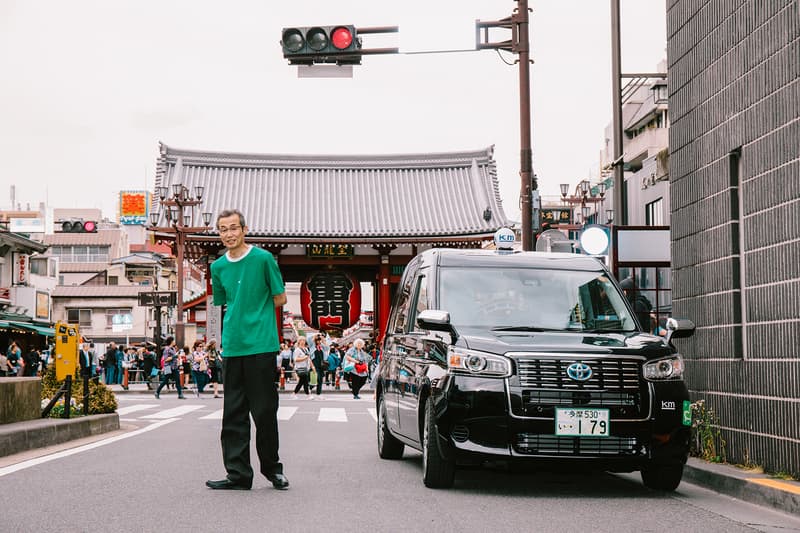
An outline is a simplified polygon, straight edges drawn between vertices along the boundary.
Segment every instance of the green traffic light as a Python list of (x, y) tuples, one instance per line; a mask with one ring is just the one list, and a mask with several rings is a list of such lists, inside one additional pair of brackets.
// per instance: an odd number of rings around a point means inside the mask
[(292, 28), (284, 31), (282, 39), (282, 44), (285, 49), (290, 52), (297, 52), (301, 50), (305, 43), (302, 33), (297, 28)]

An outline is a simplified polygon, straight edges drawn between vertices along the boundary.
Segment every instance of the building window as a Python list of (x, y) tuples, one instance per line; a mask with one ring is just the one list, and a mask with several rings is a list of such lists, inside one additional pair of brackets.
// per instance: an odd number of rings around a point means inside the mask
[(131, 308), (110, 308), (105, 310), (106, 316), (106, 320), (107, 328), (111, 328), (113, 324), (113, 315), (128, 315), (132, 312)]
[(104, 245), (85, 245), (77, 246), (64, 245), (62, 246), (52, 246), (50, 249), (51, 254), (66, 263), (85, 262), (108, 262), (109, 258), (110, 246)]
[(645, 205), (645, 224), (648, 226), (664, 226), (663, 207), (663, 198), (658, 199)]
[(119, 283), (119, 277), (117, 276), (109, 276), (108, 279), (108, 285), (118, 285)]
[(92, 324), (92, 313), (90, 309), (67, 309), (67, 322), (71, 324), (77, 324), (81, 327), (86, 327), (91, 328)]

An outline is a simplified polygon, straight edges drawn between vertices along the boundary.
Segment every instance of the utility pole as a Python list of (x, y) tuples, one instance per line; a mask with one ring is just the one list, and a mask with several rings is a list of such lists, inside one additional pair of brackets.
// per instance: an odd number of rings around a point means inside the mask
[(622, 111), (621, 75), (620, 13), (620, 0), (610, 0), (611, 4), (612, 44), (612, 88), (613, 110), (613, 156), (614, 160), (612, 164), (614, 174), (613, 205), (619, 225), (627, 225), (627, 209), (623, 204), (624, 198), (623, 194), (624, 180), (624, 167)]
[[(534, 220), (534, 193), (538, 188), (537, 179), (533, 173), (532, 158), (530, 97), (530, 55), (529, 32), (529, 15), (528, 0), (517, 0), (518, 6), (515, 13), (509, 17), (496, 21), (476, 21), (476, 46), (479, 50), (486, 49), (505, 50), (519, 55), (520, 142), (520, 205), (522, 221), (522, 247), (524, 251), (533, 251), (533, 232), (539, 228), (539, 211), (536, 209), (536, 220)], [(489, 28), (511, 29), (512, 34), (511, 39), (499, 42), (489, 42)]]

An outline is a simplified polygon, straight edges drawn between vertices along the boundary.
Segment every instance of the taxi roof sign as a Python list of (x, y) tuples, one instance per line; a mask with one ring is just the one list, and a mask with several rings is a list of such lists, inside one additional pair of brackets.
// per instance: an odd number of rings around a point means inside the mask
[(515, 234), (511, 229), (507, 228), (501, 228), (494, 234), (494, 241), (495, 247), (499, 250), (512, 250), (515, 243)]

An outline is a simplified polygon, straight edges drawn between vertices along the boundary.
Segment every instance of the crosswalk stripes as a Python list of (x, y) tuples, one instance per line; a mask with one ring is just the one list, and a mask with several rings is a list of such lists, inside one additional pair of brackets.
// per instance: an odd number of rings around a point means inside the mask
[[(163, 409), (160, 403), (139, 403), (118, 408), (117, 413), (121, 420), (127, 421), (144, 420), (162, 420), (185, 417), (186, 415), (202, 409), (197, 415), (197, 420), (222, 420), (223, 409), (209, 410), (211, 406), (202, 404), (186, 404), (171, 408)], [(375, 408), (354, 407), (323, 407), (304, 405), (302, 407), (294, 406), (279, 406), (277, 414), (278, 421), (302, 420), (308, 420), (307, 415), (316, 415), (316, 422), (332, 422), (337, 423), (347, 422), (361, 415), (369, 414), (373, 420), (377, 420), (377, 413)], [(297, 414), (303, 415), (298, 418)]]
[(280, 406), (278, 410), (277, 415), (278, 420), (288, 420), (292, 418), (292, 417), (298, 409), (298, 407), (292, 406)]
[(223, 411), (224, 410), (220, 409), (215, 411), (208, 415), (200, 417), (199, 419), (202, 420), (221, 420)]
[(157, 404), (138, 404), (130, 406), (116, 409), (119, 416), (123, 416), (132, 413), (145, 410), (150, 409), (157, 406)]
[(184, 405), (170, 409), (147, 415), (140, 418), (148, 419), (161, 419), (174, 418), (205, 407), (204, 405), (191, 404), (187, 405)]
[(320, 408), (318, 417), (317, 421), (330, 422), (347, 422), (347, 416), (344, 408)]

